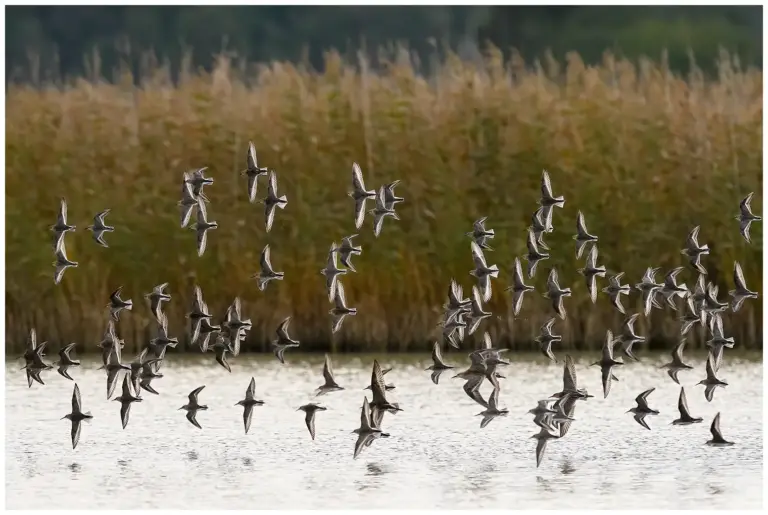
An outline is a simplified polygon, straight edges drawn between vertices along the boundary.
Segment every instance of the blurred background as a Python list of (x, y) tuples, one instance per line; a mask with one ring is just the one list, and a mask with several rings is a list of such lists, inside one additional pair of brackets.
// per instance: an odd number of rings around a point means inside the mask
[(192, 64), (210, 70), (216, 54), (226, 49), (253, 63), (275, 60), (308, 61), (316, 69), (323, 69), (323, 52), (332, 48), (351, 55), (361, 47), (369, 49), (373, 62), (380, 46), (394, 43), (405, 44), (421, 57), (424, 65), (437, 50), (453, 49), (466, 59), (477, 59), (483, 45), (489, 42), (506, 53), (515, 47), (527, 61), (540, 56), (548, 49), (559, 59), (568, 51), (577, 51), (586, 63), (597, 63), (606, 50), (631, 58), (644, 55), (658, 60), (666, 49), (670, 68), (680, 71), (689, 68), (691, 51), (702, 68), (711, 72), (721, 46), (741, 59), (743, 65), (762, 66), (762, 6), (670, 6), (583, 7), (573, 6), (502, 6), (480, 7), (452, 6), (235, 6), (231, 7), (137, 6), (10, 6), (6, 8), (6, 77), (13, 80), (28, 78), (32, 58), (44, 73), (65, 76), (84, 74), (84, 56), (97, 49), (106, 72), (112, 71), (119, 59), (126, 59), (134, 66), (134, 77), (140, 78), (141, 57), (151, 49), (161, 62), (167, 59), (175, 75), (186, 52), (191, 52)]

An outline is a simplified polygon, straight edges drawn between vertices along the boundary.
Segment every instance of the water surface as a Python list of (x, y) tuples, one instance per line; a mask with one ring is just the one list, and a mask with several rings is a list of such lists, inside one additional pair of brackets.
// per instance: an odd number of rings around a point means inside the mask
[[(384, 378), (397, 386), (389, 395), (406, 411), (385, 417), (383, 426), (392, 437), (375, 441), (354, 461), (352, 455), (362, 405), (373, 356), (339, 356), (334, 359), (337, 380), (346, 390), (315, 398), (314, 389), (322, 383), (322, 357), (286, 353), (288, 363), (283, 367), (272, 357), (242, 355), (232, 361), (231, 375), (214, 362), (213, 357), (169, 355), (162, 370), (166, 377), (152, 382), (161, 395), (143, 394), (143, 402), (133, 404), (127, 429), (121, 427), (118, 402), (106, 400), (106, 378), (99, 362), (88, 356), (71, 374), (81, 389), (84, 407), (95, 416), (90, 424), (84, 423), (79, 447), (72, 451), (69, 421), (60, 418), (70, 412), (73, 383), (51, 371), (42, 376), (47, 385), (28, 388), (20, 362), (6, 364), (6, 500), (8, 509), (56, 508), (66, 501), (66, 508), (290, 509), (315, 508), (639, 508), (759, 508), (762, 503), (762, 362), (727, 353), (719, 376), (730, 383), (708, 403), (698, 382), (705, 377), (702, 356), (686, 357), (696, 369), (679, 374), (693, 415), (705, 418), (703, 423), (684, 427), (669, 425), (677, 416), (678, 387), (658, 366), (667, 356), (646, 356), (643, 362), (619, 367), (609, 398), (602, 398), (599, 368), (587, 366), (598, 356), (585, 356), (577, 365), (578, 382), (597, 397), (577, 404), (574, 423), (564, 439), (550, 441), (542, 465), (536, 469), (534, 433), (538, 431), (527, 411), (536, 401), (562, 389), (562, 367), (526, 356), (509, 356), (513, 362), (504, 372), (500, 402), (510, 413), (479, 429), (481, 407), (465, 396), (454, 370), (443, 374), (437, 386), (429, 380), (429, 356), (385, 356), (381, 365), (396, 367)], [(656, 386), (648, 401), (661, 415), (648, 418), (651, 432), (639, 426), (627, 412), (640, 392)], [(256, 394), (266, 405), (256, 408), (249, 435), (244, 434), (240, 401), (252, 376), (256, 378)], [(189, 391), (206, 384), (199, 400), (210, 408), (197, 414), (202, 430), (193, 427), (178, 408), (186, 403)], [(316, 399), (329, 409), (316, 415), (317, 439), (311, 440), (298, 406)], [(723, 436), (737, 444), (728, 448), (707, 447), (710, 422), (720, 410)], [(453, 354), (446, 359), (460, 370), (469, 365), (465, 357)], [(486, 397), (491, 389), (486, 382), (481, 390)]]

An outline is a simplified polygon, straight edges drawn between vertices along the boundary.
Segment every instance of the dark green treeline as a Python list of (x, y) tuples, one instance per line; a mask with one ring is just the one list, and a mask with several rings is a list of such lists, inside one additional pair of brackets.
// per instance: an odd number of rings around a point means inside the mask
[[(721, 46), (739, 57), (743, 65), (760, 66), (762, 55), (762, 7), (633, 6), (619, 7), (533, 6), (248, 6), (12, 6), (6, 8), (6, 76), (13, 81), (52, 80), (89, 74), (84, 57), (98, 51), (103, 75), (108, 79), (121, 62), (131, 65), (134, 77), (140, 81), (142, 62), (150, 52), (177, 73), (186, 55), (192, 61), (187, 64), (211, 70), (214, 55), (225, 49), (250, 62), (285, 60), (296, 62), (306, 61), (318, 70), (323, 66), (323, 52), (332, 48), (351, 55), (362, 47), (375, 50), (392, 43), (406, 44), (421, 58), (423, 71), (429, 71), (434, 57), (449, 48), (470, 59), (488, 42), (506, 52), (514, 47), (529, 61), (550, 50), (558, 60), (570, 51), (577, 51), (587, 63), (599, 61), (605, 50), (632, 58), (645, 55), (658, 60), (666, 48), (671, 69), (685, 72), (690, 64), (690, 51), (703, 68), (713, 64)], [(369, 55), (376, 63), (376, 51)]]

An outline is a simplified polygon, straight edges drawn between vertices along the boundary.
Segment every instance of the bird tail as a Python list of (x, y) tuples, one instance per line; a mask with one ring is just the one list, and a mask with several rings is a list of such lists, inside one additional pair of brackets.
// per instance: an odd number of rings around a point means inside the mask
[(284, 209), (287, 203), (287, 199), (286, 195), (282, 195), (278, 200), (281, 202), (278, 205), (279, 208)]

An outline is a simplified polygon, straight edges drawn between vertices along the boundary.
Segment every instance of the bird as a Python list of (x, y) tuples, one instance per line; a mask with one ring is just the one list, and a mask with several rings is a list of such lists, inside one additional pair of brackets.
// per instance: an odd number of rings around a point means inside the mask
[(572, 237), (576, 242), (576, 258), (580, 260), (585, 246), (589, 243), (595, 243), (598, 241), (598, 237), (589, 233), (586, 227), (583, 214), (579, 209), (577, 216), (577, 234)]
[(332, 301), (335, 295), (336, 286), (338, 277), (340, 275), (346, 274), (347, 270), (338, 268), (337, 263), (337, 257), (336, 253), (337, 247), (335, 242), (332, 242), (327, 258), (326, 265), (320, 272), (326, 278), (326, 287), (328, 294), (329, 301)]
[(520, 260), (517, 256), (514, 263), (513, 285), (507, 288), (506, 291), (513, 291), (513, 310), (514, 316), (518, 315), (522, 307), (523, 299), (526, 292), (534, 290), (534, 286), (525, 285)]
[(480, 248), (486, 250), (493, 250), (487, 243), (487, 239), (493, 239), (495, 235), (494, 229), (485, 229), (485, 223), (488, 217), (483, 217), (473, 222), (473, 231), (467, 232), (466, 235), (471, 237)]
[(549, 250), (549, 248), (543, 240), (543, 234), (548, 233), (553, 231), (552, 221), (553, 207), (550, 206), (546, 207), (541, 205), (533, 214), (531, 220), (531, 224), (528, 229), (533, 233), (535, 244), (545, 250)]
[(246, 159), (246, 169), (240, 172), (242, 175), (246, 175), (248, 179), (248, 194), (249, 202), (253, 203), (256, 198), (257, 189), (258, 185), (257, 180), (259, 176), (267, 176), (269, 171), (266, 167), (261, 168), (258, 166), (256, 150), (253, 142), (249, 142), (249, 144)]
[(647, 398), (656, 388), (651, 388), (639, 394), (635, 400), (637, 406), (630, 409), (626, 413), (633, 413), (635, 421), (643, 427), (650, 430), (650, 428), (644, 418), (649, 415), (655, 415), (659, 414), (659, 411), (650, 408), (647, 402)]
[(491, 316), (493, 313), (484, 311), (482, 305), (482, 297), (476, 285), (472, 287), (471, 307), (470, 311), (465, 314), (465, 317), (467, 321), (467, 334), (473, 334), (483, 320)]
[(534, 415), (534, 423), (538, 426), (546, 429), (550, 429), (554, 431), (555, 428), (550, 425), (549, 422), (553, 415), (557, 414), (557, 411), (549, 407), (549, 399), (538, 400), (536, 407), (527, 412)]
[(362, 248), (358, 246), (354, 246), (351, 240), (359, 235), (357, 234), (352, 234), (352, 235), (342, 238), (340, 246), (334, 249), (339, 254), (342, 265), (353, 272), (357, 272), (351, 261), (351, 257), (354, 255), (360, 255), (362, 252)]
[(338, 332), (341, 328), (344, 319), (349, 315), (355, 316), (358, 309), (348, 307), (346, 303), (345, 293), (343, 285), (340, 280), (338, 281), (335, 288), (334, 303), (334, 307), (328, 312), (333, 316), (332, 333)]
[(749, 290), (746, 286), (741, 266), (738, 262), (734, 262), (734, 271), (733, 273), (735, 288), (734, 290), (729, 291), (729, 295), (733, 297), (732, 308), (731, 308), (733, 312), (737, 312), (740, 308), (745, 300), (749, 298), (757, 298), (759, 293)]
[(645, 341), (645, 337), (637, 335), (634, 330), (634, 324), (639, 316), (639, 313), (635, 313), (625, 320), (622, 326), (622, 333), (619, 338), (623, 345), (622, 352), (629, 358), (635, 361), (640, 361), (632, 352), (632, 348), (635, 343), (641, 343)]
[(440, 342), (436, 341), (433, 346), (431, 357), (433, 364), (424, 370), (432, 370), (431, 378), (433, 383), (437, 385), (441, 374), (446, 370), (454, 368), (454, 367), (446, 364), (443, 359), (441, 351)]
[(734, 340), (733, 337), (724, 337), (722, 317), (718, 314), (713, 315), (712, 334), (712, 338), (706, 342), (707, 347), (711, 349), (713, 360), (714, 371), (719, 370), (722, 360), (723, 352), (724, 348), (733, 348), (734, 344)]
[(562, 337), (553, 333), (552, 328), (557, 318), (552, 317), (545, 324), (541, 326), (540, 333), (535, 340), (540, 346), (542, 353), (553, 362), (558, 363), (551, 349), (552, 342), (561, 342)]
[(130, 366), (121, 363), (120, 350), (120, 345), (113, 345), (110, 350), (107, 358), (107, 362), (104, 368), (107, 370), (107, 399), (111, 398), (117, 383), (118, 375), (124, 370), (130, 371)]
[(134, 392), (138, 395), (140, 392), (140, 383), (143, 372), (146, 368), (146, 365), (162, 361), (162, 360), (158, 358), (148, 359), (148, 355), (149, 347), (145, 347), (129, 365), (130, 371), (130, 377)]
[(363, 448), (370, 446), (373, 441), (380, 437), (389, 437), (389, 433), (384, 433), (380, 428), (373, 423), (371, 409), (367, 398), (365, 396), (361, 411), (361, 424), (359, 428), (352, 431), (359, 435), (355, 445), (354, 450), (353, 459), (357, 458)]
[(549, 397), (556, 398), (561, 398), (566, 396), (570, 396), (574, 398), (581, 398), (585, 399), (593, 396), (589, 394), (586, 389), (580, 388), (579, 389), (576, 375), (574, 362), (570, 355), (566, 355), (564, 364), (563, 381), (563, 390), (552, 395)]
[(186, 417), (189, 422), (199, 429), (203, 429), (202, 428), (196, 419), (196, 415), (199, 410), (207, 410), (209, 406), (199, 404), (198, 399), (198, 394), (205, 388), (205, 384), (193, 390), (188, 397), (188, 403), (178, 409), (187, 411)]
[(199, 344), (200, 348), (202, 352), (207, 352), (209, 348), (209, 343), (211, 334), (216, 333), (221, 331), (221, 325), (212, 325), (208, 318), (202, 318), (200, 321), (199, 335), (202, 339)]
[(543, 295), (551, 300), (554, 311), (561, 319), (565, 320), (566, 316), (566, 311), (563, 302), (563, 297), (571, 296), (571, 288), (561, 288), (558, 282), (558, 274), (556, 268), (551, 268), (547, 281), (547, 290)]
[(726, 310), (729, 304), (718, 301), (717, 297), (719, 289), (718, 286), (708, 283), (704, 297), (704, 305), (701, 309), (709, 314), (712, 314), (722, 312)]
[(383, 187), (384, 189), (384, 199), (387, 209), (393, 209), (396, 204), (404, 201), (404, 198), (396, 196), (394, 192), (394, 188), (400, 183), (400, 180), (396, 180), (391, 183), (387, 184)]
[(208, 308), (202, 297), (202, 290), (198, 285), (194, 285), (194, 289), (192, 310), (185, 316), (190, 320), (191, 326), (191, 333), (190, 344), (194, 344), (200, 336), (201, 325), (203, 319), (211, 320), (210, 319), (212, 315), (208, 312)]
[(325, 353), (325, 357), (323, 369), (324, 384), (316, 389), (316, 396), (317, 396), (336, 391), (344, 390), (344, 388), (338, 385), (334, 377), (331, 359), (329, 355)]
[(284, 195), (277, 197), (277, 179), (274, 171), (269, 171), (268, 192), (267, 196), (263, 201), (265, 206), (266, 232), (270, 231), (273, 224), (275, 212), (275, 208), (285, 209), (287, 202), (287, 197)]
[(139, 384), (140, 388), (153, 394), (158, 395), (160, 394), (151, 385), (152, 380), (158, 378), (162, 378), (163, 374), (159, 373), (158, 370), (161, 360), (152, 360), (144, 363), (140, 378)]
[(231, 368), (227, 360), (227, 353), (234, 353), (229, 343), (220, 332), (216, 336), (215, 344), (210, 347), (214, 352), (216, 361), (231, 374)]
[(168, 333), (168, 318), (164, 313), (160, 312), (160, 319), (158, 320), (156, 337), (150, 340), (148, 344), (148, 349), (151, 350), (156, 358), (164, 358), (167, 347), (175, 348), (178, 344), (178, 339), (175, 337), (170, 337)]
[(681, 387), (678, 403), (678, 408), (680, 415), (680, 417), (672, 422), (673, 425), (687, 425), (695, 423), (699, 423), (704, 420), (701, 418), (696, 418), (691, 416), (687, 403), (684, 387)]
[(183, 229), (188, 225), (193, 209), (198, 206), (198, 196), (193, 191), (193, 187), (187, 180), (191, 180), (191, 176), (186, 172), (184, 174), (184, 180), (182, 184), (182, 199), (177, 204), (180, 209), (180, 224)]
[(678, 285), (676, 281), (676, 277), (683, 269), (683, 267), (676, 267), (665, 275), (664, 283), (661, 289), (661, 292), (667, 303), (673, 310), (678, 310), (673, 299), (676, 295), (682, 297), (688, 293), (688, 287), (684, 284)]
[(222, 327), (226, 328), (230, 333), (232, 345), (231, 350), (234, 356), (239, 355), (240, 350), (241, 336), (242, 332), (248, 331), (252, 326), (251, 319), (242, 319), (241, 301), (239, 297), (235, 297), (234, 301), (227, 311), (224, 322), (221, 323)]
[(255, 379), (252, 377), (245, 394), (245, 398), (236, 404), (244, 407), (243, 417), (245, 432), (247, 434), (251, 425), (253, 411), (253, 407), (259, 405), (263, 405), (264, 401), (255, 399)]
[(446, 310), (445, 315), (446, 321), (458, 313), (463, 313), (467, 312), (471, 309), (470, 305), (472, 301), (471, 299), (463, 297), (463, 287), (452, 278), (448, 293), (448, 302), (442, 307)]
[(110, 212), (110, 208), (102, 211), (95, 216), (93, 225), (85, 227), (87, 230), (92, 231), (94, 240), (102, 246), (108, 248), (109, 246), (103, 238), (105, 232), (114, 232), (114, 227), (105, 224), (104, 219)]
[(262, 251), (260, 257), (260, 266), (261, 270), (260, 273), (254, 275), (251, 277), (257, 279), (258, 283), (258, 287), (260, 291), (264, 291), (268, 283), (273, 280), (283, 280), (284, 276), (284, 272), (277, 272), (273, 269), (270, 258), (271, 254), (270, 246), (268, 243)]
[(724, 439), (720, 430), (720, 412), (718, 412), (714, 418), (711, 426), (710, 431), (712, 435), (712, 439), (706, 442), (707, 445), (716, 446), (729, 446), (734, 445), (734, 442), (727, 441)]
[(487, 402), (488, 406), (484, 411), (479, 413), (478, 416), (484, 416), (480, 424), (481, 429), (486, 427), (493, 419), (499, 416), (504, 416), (508, 414), (508, 410), (499, 408), (498, 404), (500, 388), (494, 388), (491, 393)]
[(69, 374), (67, 369), (72, 366), (80, 366), (80, 360), (74, 360), (70, 357), (70, 353), (75, 347), (77, 343), (70, 343), (59, 351), (60, 360), (57, 362), (58, 366), (58, 373), (62, 376), (70, 380), (73, 380)]
[(556, 412), (555, 415), (551, 415), (551, 424), (557, 424), (559, 434), (561, 438), (565, 436), (569, 430), (574, 420), (575, 408), (576, 401), (580, 398), (571, 394), (567, 394), (555, 401), (552, 407)]
[(697, 311), (692, 300), (692, 295), (689, 295), (685, 304), (687, 308), (685, 314), (678, 319), (682, 322), (681, 327), (681, 334), (682, 336), (686, 335), (694, 324), (698, 323), (704, 327), (706, 324), (707, 312), (703, 310)]
[(740, 233), (747, 242), (747, 243), (751, 243), (750, 232), (750, 227), (752, 222), (761, 220), (761, 217), (753, 214), (751, 210), (751, 201), (753, 196), (753, 192), (750, 192), (740, 203), (740, 214), (736, 218), (740, 223)]
[(540, 205), (547, 207), (551, 206), (563, 208), (564, 206), (565, 200), (563, 196), (554, 197), (552, 191), (550, 179), (548, 172), (545, 169), (542, 174), (541, 185), (541, 198), (539, 202)]
[(487, 367), (485, 358), (482, 354), (472, 353), (469, 356), (471, 362), (470, 367), (454, 376), (454, 378), (460, 378), (466, 380), (463, 388), (468, 397), (476, 402), (485, 408), (489, 407), (487, 401), (483, 399), (479, 391), (480, 386), (486, 377)]
[(355, 225), (358, 230), (361, 227), (363, 223), (365, 215), (365, 201), (369, 199), (373, 199), (377, 196), (377, 192), (373, 190), (366, 190), (364, 184), (361, 168), (357, 163), (353, 163), (352, 168), (352, 184), (353, 190), (347, 193), (349, 196), (355, 200)]
[(612, 305), (622, 314), (626, 314), (625, 309), (621, 302), (621, 294), (629, 295), (630, 291), (630, 287), (628, 284), (624, 285), (621, 285), (621, 279), (625, 272), (621, 272), (609, 277), (609, 285), (601, 290), (609, 295)]
[(102, 362), (105, 367), (107, 364), (109, 355), (113, 347), (119, 347), (118, 351), (124, 347), (124, 340), (117, 338), (114, 322), (111, 318), (108, 321), (104, 336), (101, 342), (99, 342), (99, 346), (102, 350)]
[(385, 188), (383, 185), (375, 196), (375, 208), (368, 211), (374, 216), (374, 236), (377, 237), (380, 235), (382, 229), (384, 218), (389, 216), (396, 220), (401, 220), (392, 207), (387, 205), (385, 199)]
[(716, 377), (716, 375), (714, 367), (715, 359), (712, 355), (712, 353), (708, 353), (708, 356), (706, 364), (706, 371), (707, 377), (698, 383), (696, 385), (705, 385), (705, 397), (708, 402), (712, 401), (715, 389), (719, 386), (723, 387), (728, 386), (727, 382)]
[(698, 240), (698, 235), (700, 230), (700, 226), (697, 226), (692, 229), (687, 238), (685, 248), (681, 250), (681, 254), (686, 255), (689, 259), (691, 266), (702, 274), (706, 274), (707, 272), (705, 268), (700, 264), (701, 256), (709, 254), (710, 249), (707, 244), (699, 245)]
[(383, 378), (384, 374), (378, 361), (374, 360), (372, 369), (371, 382), (372, 400), (370, 403), (370, 407), (375, 410), (382, 411), (386, 410), (399, 411), (403, 411), (397, 404), (391, 403), (386, 399), (386, 386)]
[(613, 349), (616, 342), (611, 331), (607, 329), (605, 339), (602, 348), (602, 354), (600, 360), (592, 364), (592, 367), (596, 365), (601, 367), (602, 382), (604, 394), (604, 398), (606, 398), (610, 392), (612, 381), (616, 377), (611, 373), (614, 366), (624, 365), (624, 363), (615, 359), (613, 353)]
[(526, 256), (525, 256), (528, 263), (527, 270), (529, 278), (533, 278), (538, 264), (541, 260), (549, 259), (549, 254), (539, 250), (535, 236), (533, 231), (530, 228), (528, 232), (527, 244), (528, 252)]
[(82, 412), (82, 403), (80, 391), (78, 385), (75, 383), (73, 391), (72, 402), (72, 412), (62, 417), (62, 420), (67, 419), (71, 421), (71, 437), (73, 449), (76, 448), (80, 438), (81, 432), (81, 423), (83, 420), (92, 419), (93, 417), (90, 412)]
[(682, 338), (674, 348), (671, 354), (672, 358), (671, 362), (663, 365), (659, 368), (666, 368), (669, 376), (673, 379), (673, 381), (679, 385), (678, 374), (681, 370), (693, 369), (693, 367), (683, 362), (683, 352), (686, 342), (685, 338)]
[(278, 338), (272, 341), (272, 345), (274, 353), (278, 360), (283, 364), (285, 364), (284, 355), (285, 350), (289, 348), (295, 348), (300, 346), (300, 342), (291, 338), (288, 333), (288, 328), (292, 317), (288, 316), (279, 325), (276, 332)]
[(131, 311), (133, 305), (131, 299), (124, 300), (121, 298), (122, 290), (122, 285), (115, 290), (110, 296), (110, 303), (106, 306), (110, 308), (110, 315), (114, 321), (119, 321), (119, 314), (123, 309)]
[(535, 438), (538, 440), (536, 450), (536, 463), (538, 468), (543, 458), (547, 443), (551, 439), (561, 438), (559, 437), (561, 436), (550, 433), (545, 427), (541, 427), (539, 433), (533, 435), (531, 438)]
[(150, 301), (150, 310), (159, 324), (163, 318), (162, 309), (162, 303), (167, 302), (171, 300), (171, 295), (165, 292), (165, 290), (169, 283), (166, 282), (154, 287), (152, 291), (144, 296), (144, 297)]
[(123, 430), (128, 425), (130, 409), (132, 403), (142, 401), (141, 397), (135, 394), (133, 390), (132, 383), (129, 379), (129, 375), (124, 375), (121, 395), (113, 400), (121, 402), (121, 408), (120, 412)]
[(55, 268), (54, 279), (54, 284), (59, 284), (63, 277), (63, 275), (67, 268), (73, 267), (78, 267), (78, 262), (76, 262), (69, 260), (66, 254), (66, 249), (63, 237), (57, 241), (58, 243), (55, 252), (56, 261), (52, 262)]
[(470, 271), (470, 275), (476, 277), (479, 288), (482, 294), (482, 298), (484, 302), (488, 302), (491, 298), (492, 292), (490, 278), (498, 278), (499, 270), (496, 264), (488, 266), (482, 249), (472, 240), (470, 243), (475, 268)]
[(592, 302), (595, 303), (597, 299), (596, 277), (604, 277), (606, 272), (605, 266), (597, 266), (598, 248), (595, 244), (591, 248), (587, 258), (585, 267), (577, 270), (585, 277), (587, 286)]
[(54, 249), (58, 249), (66, 233), (72, 231), (73, 233), (76, 229), (76, 226), (67, 224), (67, 203), (64, 197), (60, 197), (60, 207), (56, 223), (49, 228), (54, 232), (54, 240), (53, 245)]
[(655, 296), (665, 285), (655, 282), (655, 274), (658, 272), (659, 268), (648, 267), (645, 272), (640, 283), (635, 284), (635, 288), (643, 294), (644, 313), (646, 317), (650, 314), (651, 308), (653, 306), (659, 307), (659, 304), (655, 301)]
[(209, 167), (203, 167), (197, 169), (190, 174), (186, 173), (184, 177), (185, 182), (191, 185), (194, 196), (203, 200), (208, 203), (209, 199), (203, 194), (203, 187), (214, 183), (214, 179), (210, 177), (205, 177), (204, 173)]
[(197, 220), (195, 224), (191, 227), (197, 232), (197, 242), (198, 256), (202, 256), (206, 249), (207, 243), (207, 235), (209, 230), (218, 228), (218, 225), (216, 221), (208, 221), (205, 205), (202, 199), (198, 199)]
[(317, 411), (324, 411), (328, 408), (313, 403), (309, 403), (299, 407), (296, 411), (300, 410), (305, 412), (305, 421), (310, 434), (313, 441), (315, 438), (315, 417)]

